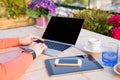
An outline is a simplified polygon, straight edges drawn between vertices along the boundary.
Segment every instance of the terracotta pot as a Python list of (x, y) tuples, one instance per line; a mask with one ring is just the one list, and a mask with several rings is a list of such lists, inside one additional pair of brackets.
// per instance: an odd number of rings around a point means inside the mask
[(36, 25), (40, 27), (46, 27), (48, 23), (48, 18), (36, 18)]

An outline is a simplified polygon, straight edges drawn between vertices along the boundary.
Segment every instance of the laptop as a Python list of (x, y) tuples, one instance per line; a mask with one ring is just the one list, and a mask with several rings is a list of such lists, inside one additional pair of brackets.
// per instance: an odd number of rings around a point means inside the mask
[(70, 47), (75, 45), (80, 32), (84, 21), (84, 19), (73, 18), (63, 17), (52, 16), (52, 17), (49, 22), (43, 35), (42, 38), (45, 39), (45, 43), (48, 47), (45, 52), (45, 54), (52, 56), (55, 56), (59, 53), (69, 48)]

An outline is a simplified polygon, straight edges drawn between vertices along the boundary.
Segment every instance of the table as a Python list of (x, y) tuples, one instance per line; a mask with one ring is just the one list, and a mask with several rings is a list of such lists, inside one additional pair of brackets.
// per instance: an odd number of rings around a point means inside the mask
[[(58, 54), (57, 56), (53, 57), (42, 54), (39, 58), (35, 59), (34, 61), (26, 71), (24, 75), (23, 73), (23, 77), (22, 75), (19, 80), (120, 80), (120, 76), (116, 75), (113, 71), (112, 67), (103, 66), (104, 68), (104, 70), (96, 71), (91, 71), (80, 73), (71, 74), (58, 76), (52, 77), (49, 76), (47, 72), (47, 70), (45, 66), (44, 60), (46, 59), (58, 57), (72, 56), (85, 54), (89, 54), (91, 53), (87, 53), (89, 52), (84, 51), (83, 47), (88, 39), (93, 38), (97, 38), (101, 40), (103, 44), (103, 42), (115, 42), (119, 44), (120, 42), (120, 41), (103, 35), (96, 33), (83, 29), (82, 29), (79, 36), (76, 44), (75, 47), (71, 47), (68, 49)], [(29, 27), (14, 28), (16, 29), (2, 30), (0, 32), (0, 38), (13, 37), (22, 37), (26, 35), (31, 34), (39, 36), (42, 36), (45, 29), (46, 28), (37, 28), (34, 26), (27, 26)], [(19, 47), (13, 47), (15, 48), (11, 48), (5, 49), (0, 51), (0, 62), (8, 61), (9, 60), (19, 55), (21, 50)], [(97, 61), (99, 61), (100, 64), (102, 64), (101, 61), (101, 53), (95, 53), (91, 54)]]

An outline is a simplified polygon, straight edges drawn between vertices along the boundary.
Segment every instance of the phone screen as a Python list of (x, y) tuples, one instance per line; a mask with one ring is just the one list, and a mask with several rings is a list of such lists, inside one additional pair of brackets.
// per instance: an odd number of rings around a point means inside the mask
[(78, 59), (60, 59), (59, 62), (59, 64), (78, 64)]

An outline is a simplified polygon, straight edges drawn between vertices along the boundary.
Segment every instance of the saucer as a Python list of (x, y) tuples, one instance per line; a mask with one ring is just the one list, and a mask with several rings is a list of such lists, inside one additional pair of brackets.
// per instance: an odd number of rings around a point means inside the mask
[(117, 67), (119, 63), (120, 64), (119, 62), (118, 64), (117, 64), (113, 67), (113, 71), (117, 74), (120, 75), (120, 72), (117, 71)]
[(92, 53), (99, 53), (103, 51), (100, 50), (96, 52), (97, 51), (93, 51), (89, 49), (85, 46), (83, 47), (85, 51)]

